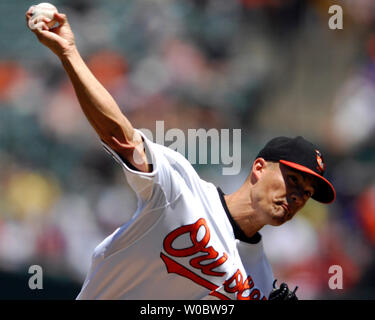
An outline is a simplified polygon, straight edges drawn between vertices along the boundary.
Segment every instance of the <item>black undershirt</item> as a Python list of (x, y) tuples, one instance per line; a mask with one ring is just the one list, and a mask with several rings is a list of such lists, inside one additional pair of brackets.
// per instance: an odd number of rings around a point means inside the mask
[(234, 220), (231, 215), (226, 203), (224, 196), (225, 195), (223, 191), (222, 191), (220, 187), (217, 188), (217, 189), (224, 209), (231, 224), (233, 229), (235, 238), (244, 242), (252, 244), (257, 244), (261, 240), (261, 236), (259, 232), (255, 232), (257, 233), (255, 235), (251, 237), (247, 237), (240, 227), (239, 226)]

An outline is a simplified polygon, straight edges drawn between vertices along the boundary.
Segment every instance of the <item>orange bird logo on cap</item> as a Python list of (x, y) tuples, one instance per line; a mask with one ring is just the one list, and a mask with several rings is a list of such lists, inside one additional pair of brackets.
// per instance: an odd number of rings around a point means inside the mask
[(324, 161), (321, 154), (319, 150), (314, 150), (316, 151), (317, 163), (318, 164), (317, 168), (320, 173), (323, 173), (325, 169), (325, 166)]

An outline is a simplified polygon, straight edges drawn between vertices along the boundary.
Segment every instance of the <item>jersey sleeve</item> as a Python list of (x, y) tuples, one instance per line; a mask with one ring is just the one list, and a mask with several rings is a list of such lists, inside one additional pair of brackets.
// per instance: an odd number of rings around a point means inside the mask
[(199, 177), (187, 159), (177, 152), (170, 149), (164, 146), (154, 143), (150, 140), (139, 130), (135, 129), (142, 137), (146, 153), (149, 161), (152, 165), (152, 172), (141, 172), (122, 159), (116, 152), (103, 142), (102, 143), (106, 151), (110, 153), (115, 160), (122, 166), (128, 183), (137, 195), (139, 200), (144, 203), (153, 200), (155, 206), (162, 206), (175, 200), (180, 194), (184, 186), (190, 186), (194, 180), (199, 180)]

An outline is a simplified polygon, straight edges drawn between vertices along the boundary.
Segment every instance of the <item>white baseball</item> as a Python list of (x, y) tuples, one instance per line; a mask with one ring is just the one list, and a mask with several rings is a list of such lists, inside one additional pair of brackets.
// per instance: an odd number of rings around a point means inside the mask
[(47, 18), (51, 20), (49, 23), (47, 23), (48, 28), (52, 28), (56, 23), (57, 22), (53, 19), (55, 11), (56, 12), (58, 12), (57, 8), (53, 5), (49, 3), (39, 3), (41, 4), (31, 6), (29, 9), (32, 15), (29, 21), (29, 25), (30, 29), (42, 29), (43, 22), (42, 20), (43, 18)]

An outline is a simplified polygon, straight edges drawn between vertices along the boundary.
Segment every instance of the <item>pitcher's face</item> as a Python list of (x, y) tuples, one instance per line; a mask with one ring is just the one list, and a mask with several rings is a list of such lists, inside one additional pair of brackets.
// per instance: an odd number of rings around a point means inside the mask
[[(253, 168), (253, 172), (256, 176), (257, 180), (252, 193), (252, 201), (253, 205), (264, 217), (266, 223), (275, 226), (280, 225), (293, 218), (296, 213), (304, 206), (307, 201), (314, 193), (314, 177), (279, 163), (266, 161), (262, 159), (257, 159), (254, 163)], [(262, 160), (259, 164), (255, 163), (259, 160)]]

